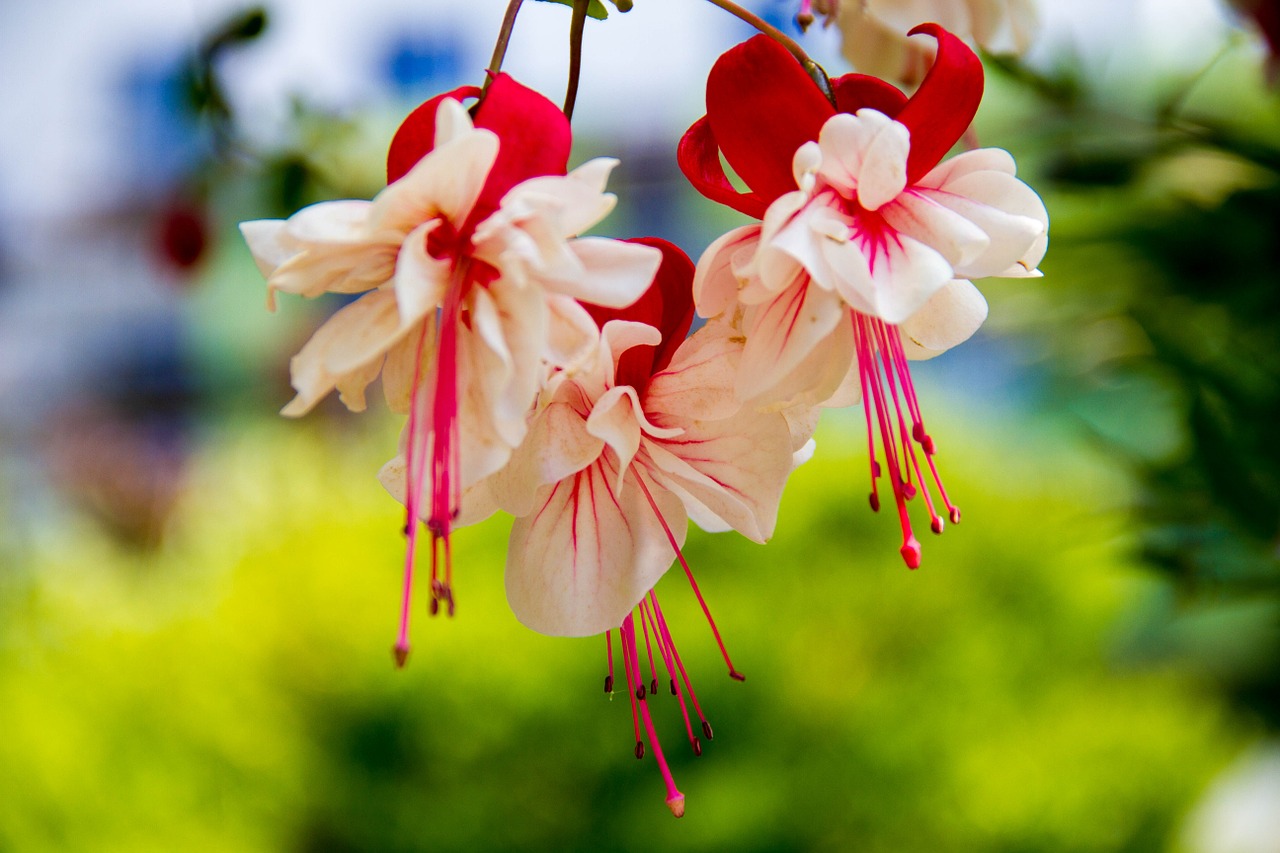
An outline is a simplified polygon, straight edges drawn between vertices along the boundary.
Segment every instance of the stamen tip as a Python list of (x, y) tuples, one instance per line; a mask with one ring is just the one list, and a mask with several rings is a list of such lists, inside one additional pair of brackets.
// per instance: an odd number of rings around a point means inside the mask
[(642, 741), (637, 740), (634, 752), (636, 759), (643, 759), (645, 752), (645, 748)]
[(702, 723), (702, 730), (705, 737), (709, 740), (713, 740), (713, 731), (711, 725), (705, 719)]
[(909, 569), (916, 569), (921, 565), (922, 550), (918, 541), (913, 536), (906, 541), (900, 550), (900, 553)]
[(667, 805), (674, 817), (679, 818), (683, 817), (685, 813), (685, 796), (678, 792), (666, 800)]
[(702, 748), (700, 740), (696, 736), (691, 739), (691, 746), (695, 757), (701, 757), (702, 753)]
[(922, 448), (927, 456), (932, 456), (936, 454), (936, 445), (932, 437), (926, 434), (920, 442)]
[(959, 524), (961, 519), (961, 513), (959, 508), (953, 506), (950, 510), (949, 515), (950, 519), (953, 524)]
[(878, 494), (873, 491), (869, 496), (869, 500), (870, 506), (873, 512), (878, 512), (880, 509), (880, 500)]
[(934, 516), (931, 521), (930, 527), (932, 532), (939, 535), (943, 533), (944, 527), (944, 520), (939, 516)]
[(410, 648), (408, 644), (397, 643), (393, 648), (393, 656), (397, 669), (403, 669), (406, 663), (410, 653)]
[(743, 682), (746, 680), (746, 676), (738, 671), (733, 669), (731, 669), (729, 673), (731, 679), (741, 682)]
[(656, 696), (658, 691), (657, 683), (656, 678), (651, 680), (650, 684), (648, 689), (650, 694)]
[(807, 29), (814, 23), (815, 19), (814, 15), (811, 13), (805, 13), (803, 12), (796, 15), (795, 21), (802, 33), (807, 33)]
[(604, 682), (604, 692), (607, 694), (613, 694), (614, 679), (612, 675), (610, 675), (605, 677)]
[(640, 701), (644, 701), (646, 697), (646, 691), (645, 687), (642, 683), (641, 685), (637, 686), (635, 690), (635, 695), (636, 699)]
[(910, 482), (904, 482), (901, 487), (901, 491), (902, 495), (905, 500), (911, 500), (916, 496), (917, 492), (916, 486)]

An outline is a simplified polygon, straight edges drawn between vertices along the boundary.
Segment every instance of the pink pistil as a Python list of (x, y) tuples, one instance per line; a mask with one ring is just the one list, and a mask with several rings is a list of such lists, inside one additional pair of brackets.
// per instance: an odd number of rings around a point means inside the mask
[[(685, 797), (677, 788), (663, 753), (655, 731), (646, 701), (642, 699), (637, 702), (648, 740), (663, 779), (667, 794), (666, 802), (675, 817), (683, 817), (685, 809)], [(630, 692), (639, 695), (643, 688), (642, 677), (636, 644), (634, 621), (633, 616), (629, 615), (623, 620), (620, 632), (622, 639), (624, 655), (627, 665)]]
[[(932, 531), (940, 534), (944, 527), (943, 518), (936, 510), (930, 483), (935, 488), (953, 523), (958, 523), (960, 514), (947, 495), (934, 460), (936, 446), (926, 431), (898, 328), (858, 312), (851, 312), (860, 382), (863, 393), (872, 475), (871, 503), (874, 510), (879, 508), (876, 479), (881, 474), (875, 451), (875, 432), (878, 425), (880, 446), (886, 465), (903, 534), (902, 556), (909, 568), (920, 566), (921, 548), (914, 534), (905, 503), (922, 493)], [(922, 453), (931, 478), (926, 480), (920, 460)]]
[(439, 329), (429, 403), (422, 393), (422, 359), (432, 318), (424, 319), (417, 343), (405, 453), (406, 463), (406, 550), (400, 626), (393, 652), (397, 665), (403, 667), (410, 652), (409, 633), (413, 579), (417, 559), (419, 520), (423, 515), (424, 491), (429, 478), (431, 486), (426, 524), (431, 534), (431, 615), (436, 615), (443, 599), (450, 617), (456, 612), (452, 588), (452, 554), (450, 536), (460, 503), (460, 446), (458, 440), (457, 343), (458, 325), (461, 321), (461, 302), (472, 272), (468, 258), (457, 259), (442, 309), (435, 318)]

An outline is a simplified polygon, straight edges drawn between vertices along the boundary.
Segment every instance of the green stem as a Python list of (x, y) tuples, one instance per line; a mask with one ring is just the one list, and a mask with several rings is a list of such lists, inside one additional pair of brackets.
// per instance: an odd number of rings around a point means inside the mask
[(521, 7), (523, 0), (510, 0), (499, 33), (483, 85), (482, 90), (486, 92), (493, 78), (500, 72), (517, 16)]
[(571, 120), (578, 91), (582, 56), (582, 43), (589, 0), (574, 0), (572, 12), (570, 34), (570, 55), (569, 74), (565, 99), (563, 109), (566, 118)]
[(835, 106), (835, 96), (828, 77), (824, 70), (800, 46), (797, 42), (775, 27), (731, 0), (707, 0), (712, 4), (728, 12), (778, 42), (794, 56), (831, 104)]

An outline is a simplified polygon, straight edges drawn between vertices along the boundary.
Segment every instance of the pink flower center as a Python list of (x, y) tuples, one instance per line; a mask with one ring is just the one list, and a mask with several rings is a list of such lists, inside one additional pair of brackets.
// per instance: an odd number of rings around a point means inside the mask
[[(866, 422), (871, 481), (870, 505), (875, 512), (880, 508), (879, 479), (883, 472), (876, 450), (877, 436), (903, 533), (903, 543), (900, 552), (908, 567), (914, 569), (920, 565), (921, 547), (914, 535), (906, 504), (920, 494), (930, 518), (930, 528), (936, 534), (943, 533), (944, 521), (938, 511), (929, 485), (931, 481), (952, 523), (960, 523), (960, 509), (951, 503), (935, 464), (936, 447), (932, 437), (927, 434), (897, 327), (855, 311), (850, 311)], [(923, 474), (921, 458), (929, 473), (929, 481)]]

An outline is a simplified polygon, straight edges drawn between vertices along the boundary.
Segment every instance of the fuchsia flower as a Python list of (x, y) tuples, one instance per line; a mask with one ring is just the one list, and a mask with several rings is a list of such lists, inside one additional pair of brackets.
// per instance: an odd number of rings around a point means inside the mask
[(571, 138), (567, 119), (551, 102), (500, 73), (475, 109), (475, 123), (459, 101), (481, 93), (467, 86), (429, 100), (412, 113), (397, 132), (388, 154), (388, 186), (372, 201), (329, 201), (303, 209), (287, 220), (251, 221), (240, 226), (267, 280), (269, 290), (315, 296), (325, 292), (366, 294), (331, 317), (292, 361), (292, 381), (298, 393), (283, 413), (302, 415), (335, 387), (352, 410), (363, 409), (365, 388), (381, 371), (388, 404), (409, 417), (393, 490), (406, 506), (408, 515), (404, 602), (395, 655), (401, 665), (409, 652), (408, 627), (419, 517), (431, 530), (433, 613), (443, 599), (452, 613), (450, 530), (482, 512), (463, 512), (463, 493), (503, 466), (526, 433), (526, 417), (548, 370), (572, 365), (594, 346), (596, 326), (578, 300), (611, 306), (630, 305), (650, 283), (662, 255), (655, 248), (599, 238), (574, 238), (609, 212), (616, 199), (602, 190), (614, 160), (596, 159), (565, 175)]
[(591, 310), (602, 330), (594, 357), (552, 376), (542, 394), (525, 441), (487, 485), (497, 504), (517, 517), (510, 538), (506, 577), (509, 604), (523, 624), (546, 635), (585, 636), (618, 630), (635, 724), (637, 758), (644, 755), (641, 721), (667, 787), (668, 803), (677, 816), (683, 812), (683, 797), (675, 787), (650, 720), (639, 650), (642, 638), (652, 677), (648, 693), (656, 689), (655, 648), (679, 703), (694, 752), (702, 752), (685, 704), (687, 694), (708, 739), (712, 732), (694, 694), (653, 587), (675, 559), (682, 565), (711, 625), (732, 676), (739, 679), (681, 550), (689, 517), (711, 530), (735, 529), (758, 543), (772, 536), (784, 482), (794, 466), (794, 452), (808, 437), (802, 426), (794, 433), (786, 415), (741, 408), (732, 391), (743, 342), (725, 324), (710, 324), (685, 340), (693, 312), (691, 289), (694, 266), (675, 246), (648, 238), (637, 242), (659, 247), (665, 257), (650, 289), (635, 305), (622, 311)]
[[(879, 507), (876, 434), (903, 531), (902, 558), (914, 569), (921, 554), (905, 504), (922, 493), (934, 532), (945, 524), (924, 476), (926, 469), (945, 511), (955, 523), (961, 515), (947, 495), (936, 469), (934, 442), (925, 430), (907, 360), (934, 355), (969, 337), (986, 317), (986, 303), (968, 280), (986, 276), (1033, 276), (1047, 245), (1047, 214), (1036, 193), (1016, 178), (1012, 157), (997, 148), (971, 151), (940, 162), (970, 125), (982, 95), (982, 67), (977, 57), (959, 39), (932, 23), (915, 29), (938, 40), (937, 60), (911, 99), (879, 79), (853, 74), (833, 80), (834, 108), (781, 46), (761, 36), (727, 51), (712, 68), (707, 87), (707, 115), (693, 125), (679, 144), (681, 169), (701, 193), (764, 222), (734, 230), (714, 243), (700, 261), (694, 287), (699, 313), (735, 324), (746, 337), (736, 384), (737, 397), (757, 407), (796, 403), (846, 405), (864, 399), (871, 469), (871, 504)], [(729, 182), (720, 161), (721, 154), (749, 189), (742, 193)]]

